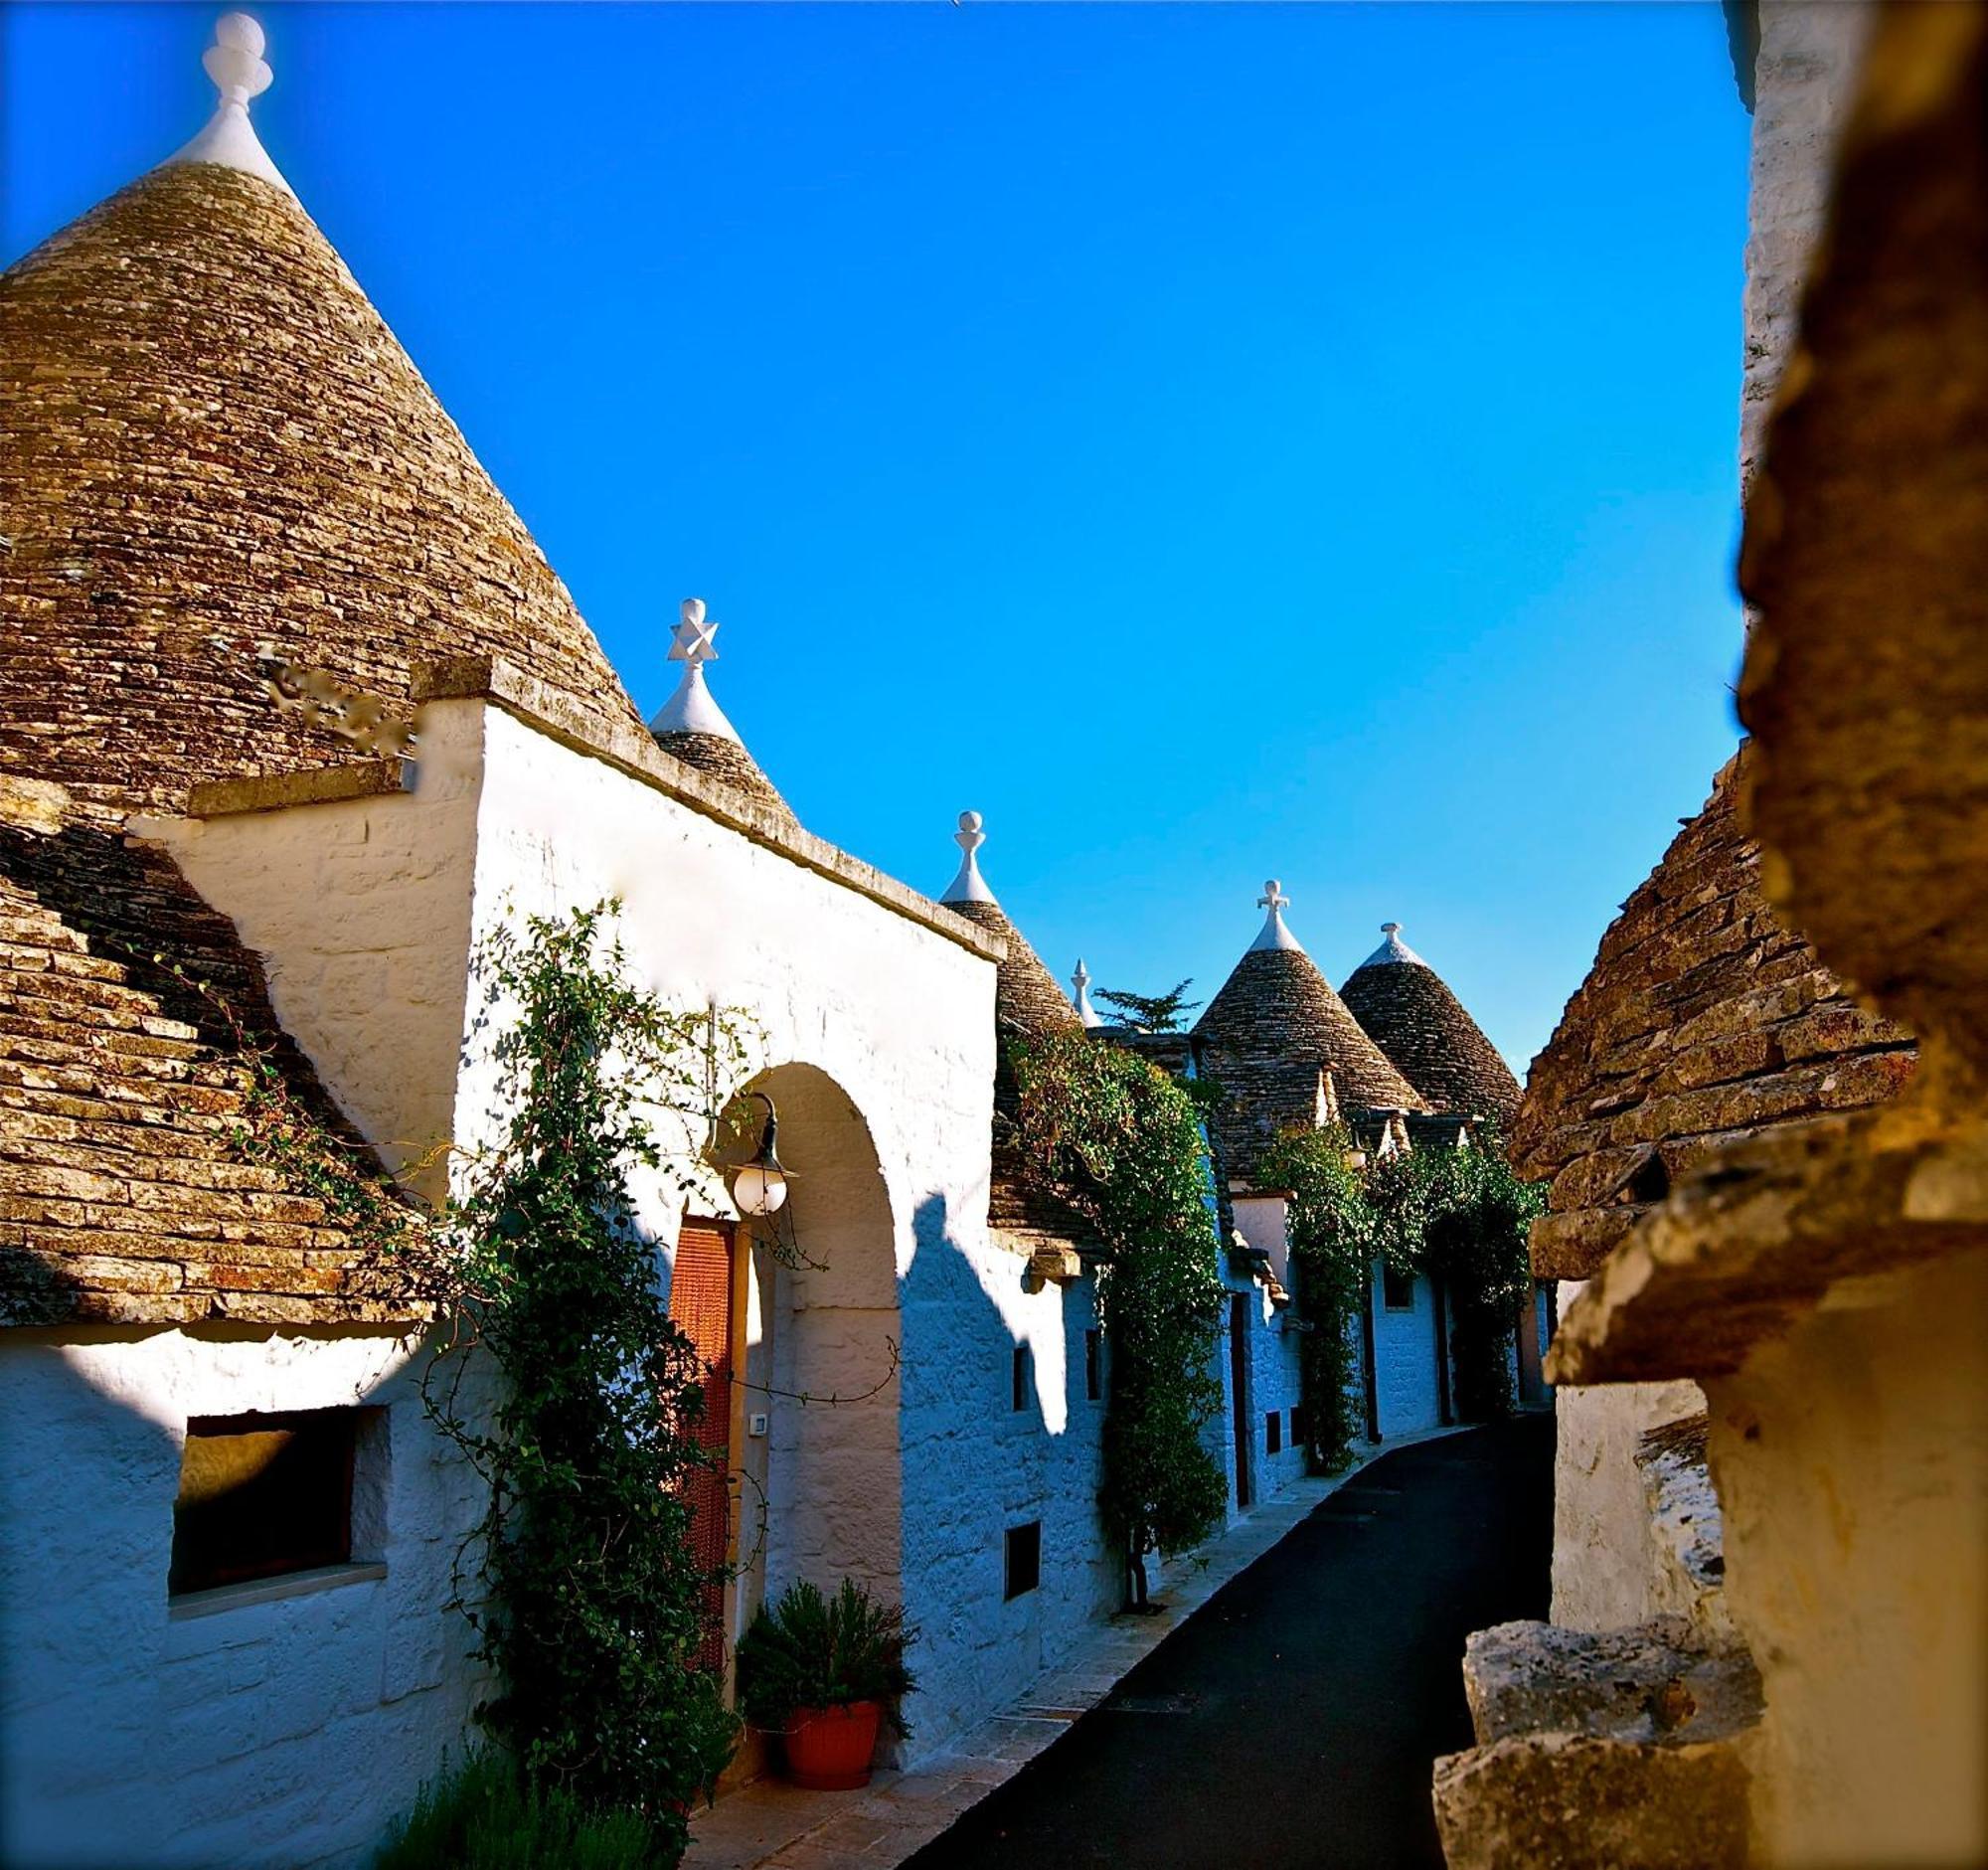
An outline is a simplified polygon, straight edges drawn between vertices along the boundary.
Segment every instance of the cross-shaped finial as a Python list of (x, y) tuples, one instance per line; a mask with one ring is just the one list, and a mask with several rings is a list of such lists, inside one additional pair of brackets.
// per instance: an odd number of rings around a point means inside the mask
[(1302, 951), (1301, 944), (1285, 926), (1281, 914), (1291, 901), (1283, 892), (1280, 882), (1274, 878), (1265, 881), (1263, 895), (1257, 899), (1257, 905), (1267, 912), (1262, 930), (1251, 944), (1251, 950), (1281, 949)]
[(719, 656), (713, 643), (719, 623), (707, 620), (707, 608), (704, 599), (692, 597), (682, 600), (679, 622), (673, 628), (669, 660), (689, 663), (693, 668)]

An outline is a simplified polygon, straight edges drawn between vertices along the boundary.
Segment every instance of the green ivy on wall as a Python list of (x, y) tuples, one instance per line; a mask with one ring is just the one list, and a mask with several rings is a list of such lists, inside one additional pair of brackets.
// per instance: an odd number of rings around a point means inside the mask
[[(424, 1388), (434, 1418), (488, 1481), (487, 1507), (473, 1543), (477, 1576), (462, 1600), (500, 1684), (480, 1718), (518, 1756), (530, 1780), (566, 1791), (589, 1808), (636, 1810), (652, 1828), (659, 1858), (674, 1862), (686, 1840), (685, 1810), (730, 1759), (739, 1731), (716, 1674), (697, 1666), (714, 1586), (726, 1575), (693, 1557), (688, 1480), (713, 1458), (697, 1443), (705, 1371), (660, 1290), (655, 1244), (638, 1227), (629, 1179), (636, 1168), (673, 1174), (686, 1194), (695, 1184), (694, 1157), (658, 1136), (659, 1114), (682, 1120), (688, 1141), (710, 1102), (714, 1043), (739, 1050), (714, 1013), (676, 1013), (631, 984), (608, 905), (495, 930), (474, 959), (490, 1012), (503, 1127), (495, 1145), (468, 1160), (449, 1217), (450, 1252), (429, 1269), (456, 1342), (429, 1366)], [(497, 1376), (493, 1409), (459, 1406), (464, 1359), (475, 1353)]]
[(727, 1764), (740, 1733), (717, 1674), (699, 1666), (714, 1586), (728, 1575), (693, 1556), (688, 1479), (714, 1459), (697, 1442), (705, 1370), (663, 1297), (655, 1247), (637, 1223), (629, 1175), (638, 1168), (670, 1175), (684, 1195), (703, 1185), (701, 1162), (746, 1052), (731, 1014), (674, 1012), (628, 980), (611, 903), (494, 931), (474, 953), (501, 1120), (499, 1137), (480, 1153), (455, 1150), (455, 1195), (436, 1215), (386, 1182), (358, 1139), (334, 1134), (291, 1097), (272, 1049), (215, 992), (245, 1065), (247, 1098), (237, 1145), (324, 1202), (327, 1218), (369, 1257), (368, 1291), (434, 1323), (420, 1387), (430, 1420), (461, 1449), (487, 1485), (483, 1511), (458, 1556), (454, 1596), (497, 1682), (477, 1717), (513, 1754), (529, 1798), (549, 1797), (581, 1814), (624, 1814), (643, 1828), (643, 1861), (675, 1864), (688, 1841), (687, 1812)]
[(1440, 1280), (1448, 1310), (1457, 1415), (1466, 1420), (1489, 1420), (1509, 1414), (1515, 1403), (1506, 1348), (1515, 1320), (1532, 1287), (1527, 1242), (1531, 1219), (1545, 1208), (1542, 1189), (1519, 1180), (1495, 1144), (1401, 1151), (1368, 1168), (1354, 1167), (1356, 1144), (1346, 1131), (1336, 1128), (1286, 1134), (1272, 1143), (1255, 1172), (1259, 1185), (1289, 1190), (1286, 1224), (1301, 1318), (1311, 1327), (1301, 1339), (1301, 1391), (1305, 1404), (1308, 1461), (1317, 1471), (1339, 1471), (1352, 1460), (1358, 1432), (1354, 1399), (1358, 1370), (1354, 1325), (1369, 1296), (1374, 1262), (1403, 1274)]
[(1100, 1322), (1109, 1348), (1109, 1394), (1104, 1430), (1101, 1504), (1107, 1526), (1124, 1544), (1132, 1602), (1146, 1605), (1148, 1555), (1183, 1551), (1220, 1526), (1228, 1493), (1221, 1469), (1203, 1436), (1221, 1409), (1223, 1393), (1211, 1356), (1225, 1298), (1210, 1208), (1200, 1096), (1134, 1053), (1078, 1035), (1053, 1035), (1016, 1054), (1020, 1138), (1029, 1176), (1086, 1220), (1106, 1254), (1097, 1278)]

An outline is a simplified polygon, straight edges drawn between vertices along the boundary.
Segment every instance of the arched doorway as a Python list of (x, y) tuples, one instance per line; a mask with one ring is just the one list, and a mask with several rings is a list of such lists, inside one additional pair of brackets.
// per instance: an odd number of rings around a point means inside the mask
[(745, 1303), (744, 1357), (734, 1414), (742, 1433), (734, 1442), (741, 1497), (734, 1631), (742, 1629), (759, 1603), (803, 1579), (829, 1590), (848, 1575), (890, 1603), (902, 1602), (901, 1467), (897, 1356), (901, 1338), (894, 1217), (867, 1121), (842, 1087), (817, 1068), (795, 1062), (766, 1071), (747, 1087), (772, 1099), (779, 1113), (779, 1153), (791, 1176), (788, 1202), (773, 1222), (753, 1222)]

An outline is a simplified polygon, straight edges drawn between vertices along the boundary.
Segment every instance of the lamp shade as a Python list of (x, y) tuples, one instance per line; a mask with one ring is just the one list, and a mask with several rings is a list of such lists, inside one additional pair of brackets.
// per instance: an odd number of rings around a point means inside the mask
[(788, 1190), (785, 1174), (777, 1164), (754, 1161), (739, 1168), (733, 1182), (733, 1198), (740, 1212), (746, 1217), (763, 1218), (772, 1215), (785, 1203)]
[(735, 1204), (743, 1215), (751, 1218), (769, 1217), (781, 1208), (787, 1197), (787, 1175), (777, 1157), (777, 1113), (771, 1100), (761, 1092), (746, 1093), (765, 1106), (766, 1118), (755, 1156), (734, 1172), (732, 1186)]

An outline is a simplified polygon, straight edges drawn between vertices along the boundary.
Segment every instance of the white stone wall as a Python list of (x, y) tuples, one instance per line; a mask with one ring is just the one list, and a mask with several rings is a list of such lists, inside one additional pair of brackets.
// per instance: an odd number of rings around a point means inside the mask
[(1762, 1674), (1766, 1715), (1752, 1767), (1756, 1861), (1810, 1866), (1954, 1865), (1988, 1862), (1988, 1596), (1978, 1586), (1988, 1530), (1988, 1255), (1979, 1252), (1901, 1275), (1839, 1284), (1820, 1308), (1753, 1352), (1738, 1374), (1711, 1381), (1711, 1461), (1726, 1515), (1727, 1604)]
[(1749, 195), (1749, 232), (1745, 255), (1744, 342), (1740, 420), (1740, 473), (1742, 489), (1751, 477), (1768, 410), (1793, 338), (1810, 253), (1821, 231), (1836, 141), (1875, 10), (1868, 0), (1760, 0)]
[[(830, 1585), (846, 1570), (902, 1597), (919, 1630), (911, 1755), (930, 1751), (1020, 1687), (1038, 1659), (1055, 1660), (1088, 1621), (1121, 1602), (1122, 1578), (1095, 1515), (1100, 1407), (1081, 1402), (1088, 1287), (1027, 1289), (1021, 1258), (994, 1243), (986, 1226), (995, 969), (986, 956), (491, 706), (459, 700), (426, 708), (416, 791), (157, 829), (202, 890), (269, 959), (274, 1004), (361, 1128), (404, 1160), (447, 1137), (472, 1145), (493, 1129), (494, 1075), (479, 1043), (459, 1068), (462, 1034), (481, 1009), (463, 995), (466, 955), (503, 920), (621, 899), (619, 931), (633, 972), (674, 1006), (743, 1008), (753, 1029), (753, 1063), (782, 1105), (782, 1154), (796, 1170), (793, 1222), (830, 1275), (761, 1267), (749, 1315), (746, 1378), (771, 1390), (850, 1395), (876, 1389), (896, 1342), (903, 1367), (879, 1393), (831, 1410), (777, 1394), (742, 1394), (735, 1420), (763, 1409), (769, 1435), (734, 1446), (751, 1472), (741, 1538), (752, 1568), (734, 1595), (735, 1629), (764, 1596), (800, 1576)], [(1009, 1604), (1001, 1592), (1004, 1529), (1035, 1517), (1045, 1524), (1042, 1588)], [(667, 1257), (683, 1203), (674, 1186), (642, 1190), (642, 1217)], [(1036, 1399), (1018, 1420), (1008, 1406), (1015, 1345), (1030, 1346)], [(725, 1191), (708, 1183), (690, 1202), (697, 1213), (728, 1215)]]
[[(0, 1722), (0, 1860), (14, 1866), (183, 1865), (355, 1866), (370, 1862), (383, 1814), (405, 1809), (446, 1747), (459, 1742), (476, 1687), (467, 1624), (447, 1609), (456, 1529), (474, 1518), (464, 1470), (424, 1421), (413, 1380), (414, 1341), (368, 1329), (328, 1333), (99, 1329), (0, 1331), (0, 1628), (7, 1684)], [(384, 1407), (357, 1475), (354, 1557), (384, 1560), (386, 1577), (188, 1618), (173, 1617), (166, 1593), (180, 1457), (189, 1416), (353, 1405)]]
[[(1637, 1451), (1643, 1434), (1704, 1411), (1706, 1400), (1696, 1384), (1682, 1382), (1557, 1387), (1552, 1621), (1574, 1628), (1598, 1631), (1639, 1623), (1660, 1613), (1690, 1614), (1690, 1604), (1673, 1587), (1680, 1582), (1657, 1536)], [(1567, 1280), (1559, 1288), (1559, 1311), (1563, 1317), (1585, 1283)]]
[(1372, 1271), (1371, 1291), (1379, 1427), (1383, 1439), (1439, 1427), (1441, 1416), (1436, 1354), (1434, 1298), (1429, 1279), (1419, 1275), (1413, 1280), (1411, 1308), (1396, 1309), (1387, 1306), (1381, 1263), (1377, 1261)]

